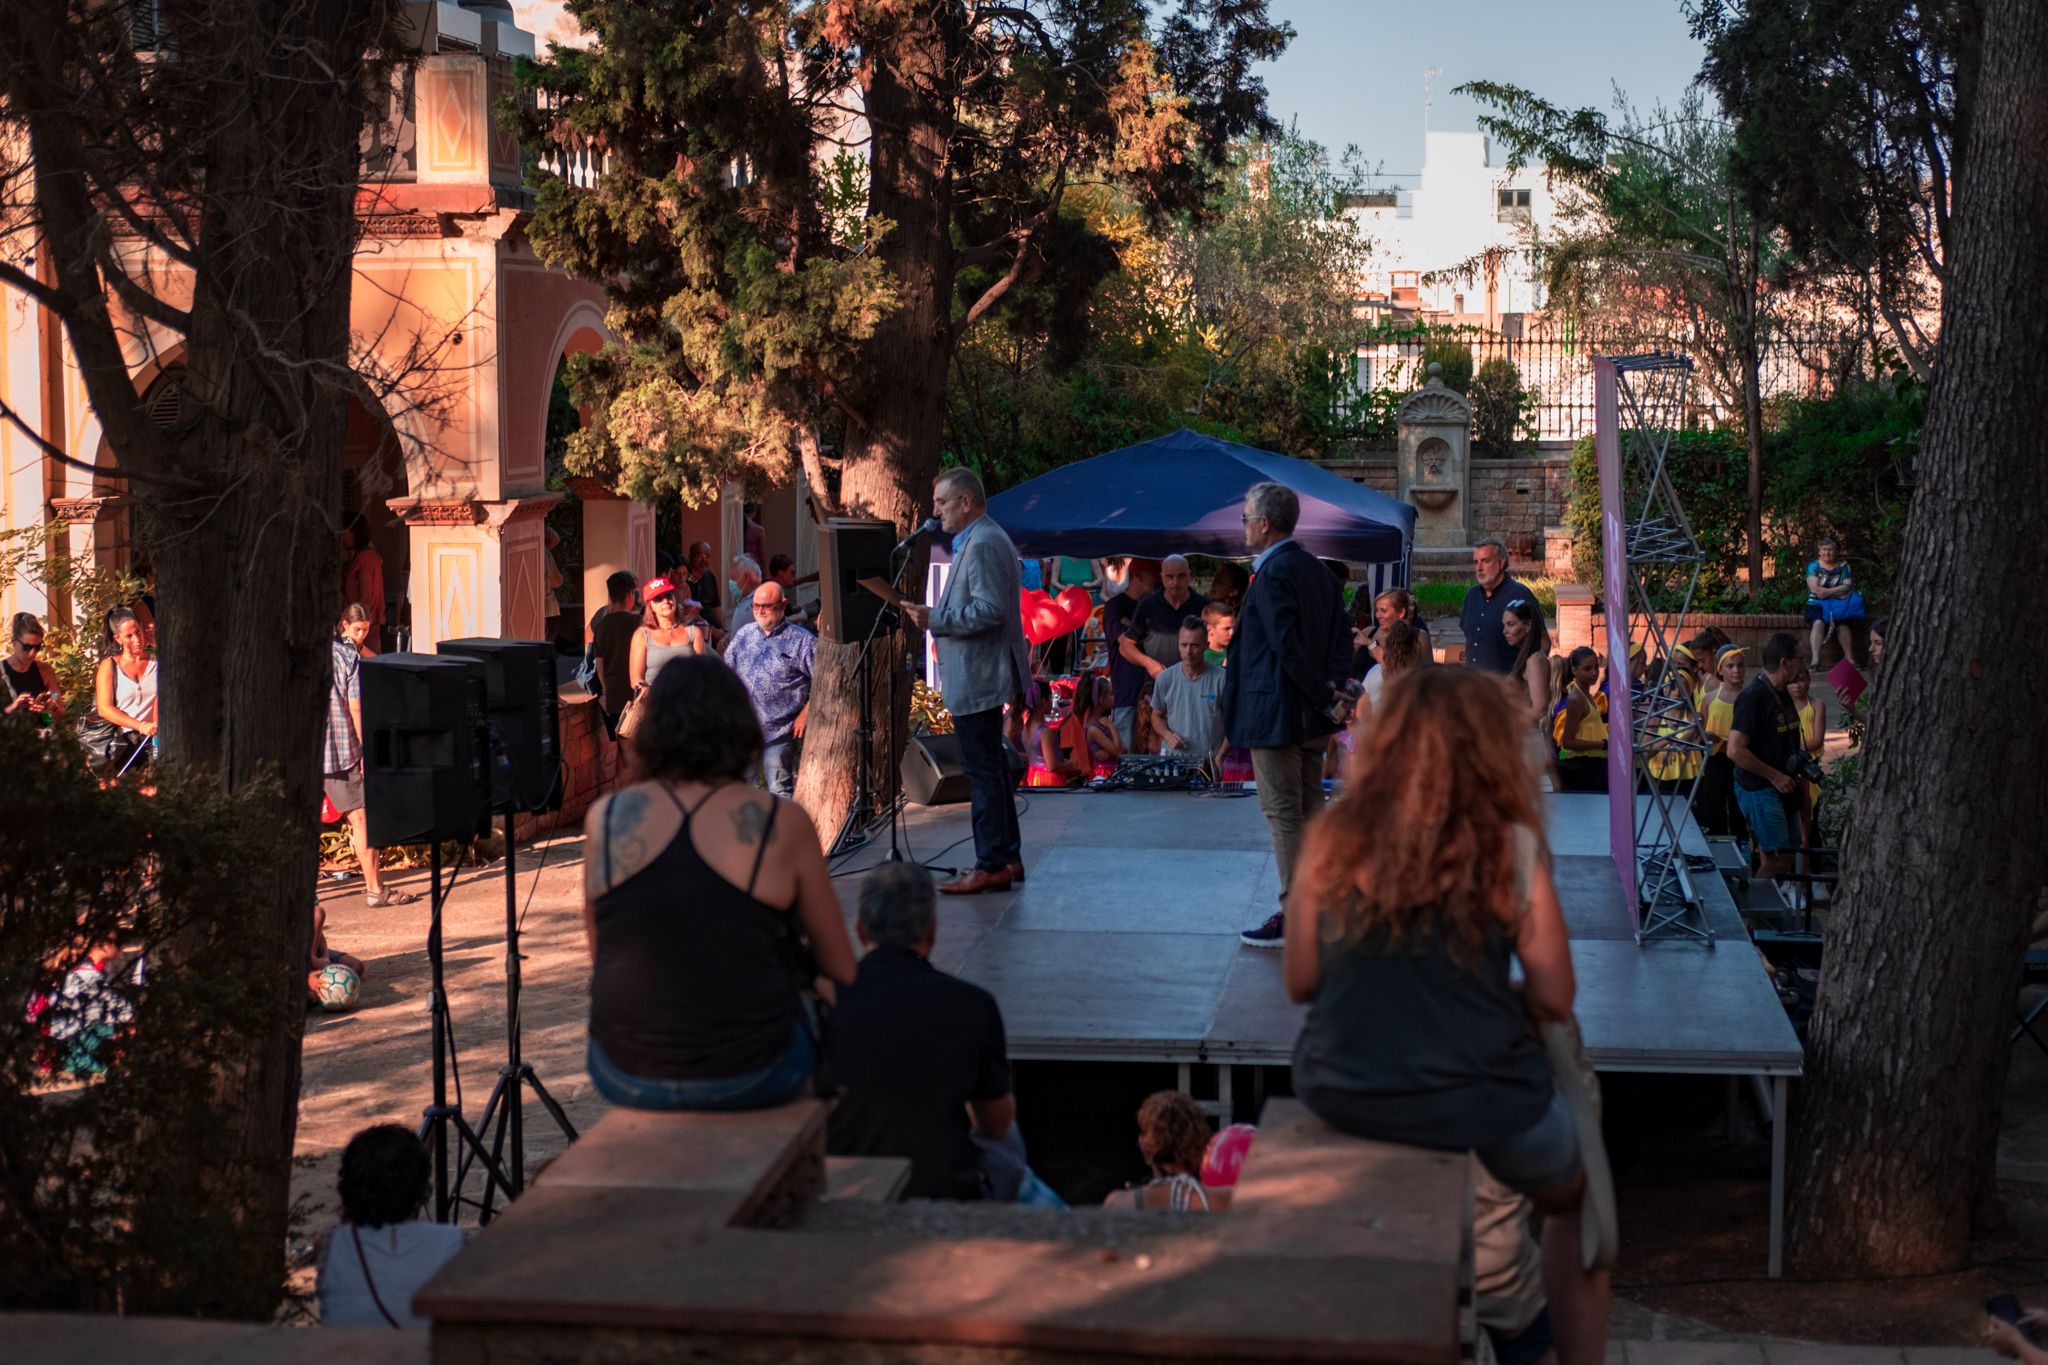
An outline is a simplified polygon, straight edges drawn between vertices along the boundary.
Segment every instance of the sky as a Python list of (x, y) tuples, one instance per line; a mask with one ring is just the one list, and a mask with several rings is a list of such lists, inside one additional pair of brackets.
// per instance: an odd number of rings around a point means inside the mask
[(1297, 36), (1278, 60), (1258, 68), (1267, 85), (1269, 109), (1283, 124), (1290, 121), (1336, 156), (1352, 143), (1397, 184), (1408, 187), (1422, 162), (1426, 68), (1436, 67), (1428, 127), (1439, 130), (1473, 130), (1478, 107), (1472, 99), (1448, 93), (1458, 84), (1483, 79), (1518, 85), (1562, 106), (1610, 109), (1617, 81), (1635, 104), (1646, 109), (1657, 99), (1673, 104), (1696, 75), (1702, 55), (1677, 0), (1462, 0), (1454, 5), (1413, 0), (1269, 0), (1270, 16), (1292, 24)]

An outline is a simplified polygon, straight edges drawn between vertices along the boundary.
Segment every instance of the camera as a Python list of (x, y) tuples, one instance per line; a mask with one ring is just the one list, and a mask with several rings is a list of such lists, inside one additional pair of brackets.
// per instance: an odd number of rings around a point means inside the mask
[(1825, 777), (1825, 771), (1817, 760), (1808, 752), (1802, 750), (1786, 764), (1785, 771), (1794, 778), (1817, 785), (1821, 784)]

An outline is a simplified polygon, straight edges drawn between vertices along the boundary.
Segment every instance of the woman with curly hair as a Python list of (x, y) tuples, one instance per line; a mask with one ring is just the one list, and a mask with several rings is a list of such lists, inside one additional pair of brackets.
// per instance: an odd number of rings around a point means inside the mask
[(465, 1245), (464, 1229), (419, 1218), (427, 1196), (430, 1168), (427, 1151), (413, 1131), (389, 1122), (361, 1130), (348, 1142), (342, 1155), (338, 1183), (343, 1219), (321, 1237), (316, 1284), (323, 1324), (425, 1329), (428, 1324), (410, 1309), (414, 1293)]
[(1180, 1091), (1159, 1091), (1147, 1097), (1138, 1110), (1139, 1149), (1153, 1175), (1146, 1183), (1110, 1195), (1104, 1205), (1149, 1210), (1169, 1210), (1179, 1212), (1211, 1212), (1211, 1195), (1200, 1182), (1200, 1171), (1211, 1132), (1206, 1116), (1193, 1099)]
[[(1354, 756), (1354, 781), (1308, 830), (1286, 912), (1283, 971), (1291, 998), (1311, 1006), (1292, 1061), (1295, 1092), (1309, 1109), (1342, 1131), (1372, 1139), (1451, 1151), (1473, 1151), (1496, 1178), (1525, 1195), (1544, 1213), (1545, 1280), (1566, 1365), (1604, 1358), (1607, 1274), (1581, 1269), (1578, 1219), (1586, 1182), (1575, 1125), (1530, 1023), (1571, 1018), (1575, 986), (1567, 937), (1540, 830), (1544, 821), (1523, 727), (1500, 725), (1502, 711), (1522, 707), (1508, 682), (1473, 668), (1418, 668), (1391, 679)], [(1511, 985), (1511, 961), (1521, 961), (1525, 986)]]

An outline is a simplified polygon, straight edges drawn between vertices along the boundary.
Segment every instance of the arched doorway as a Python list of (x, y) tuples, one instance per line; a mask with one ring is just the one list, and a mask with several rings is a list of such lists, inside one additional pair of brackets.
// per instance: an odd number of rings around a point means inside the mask
[[(373, 412), (356, 398), (348, 399), (343, 446), (341, 503), (337, 510), (337, 526), (344, 532), (359, 527), (382, 562), (383, 603), (364, 603), (376, 618), (381, 604), (381, 651), (408, 649), (412, 638), (409, 590), (411, 538), (406, 526), (389, 511), (388, 502), (408, 491), (406, 462), (398, 439), (385, 415)], [(346, 551), (338, 544), (337, 551), (346, 566)]]

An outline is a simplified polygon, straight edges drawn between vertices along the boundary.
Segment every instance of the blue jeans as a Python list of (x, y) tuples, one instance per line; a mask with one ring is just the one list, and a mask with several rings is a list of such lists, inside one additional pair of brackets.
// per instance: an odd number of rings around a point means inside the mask
[(1115, 706), (1112, 711), (1112, 722), (1125, 753), (1134, 752), (1136, 740), (1136, 728), (1138, 708), (1133, 706)]
[(1000, 706), (965, 715), (954, 715), (954, 728), (963, 772), (969, 781), (973, 831), (978, 867), (988, 871), (1000, 871), (1021, 861), (1021, 840), (1008, 761), (1003, 738), (1003, 716)]
[(765, 788), (772, 794), (791, 798), (794, 793), (800, 742), (793, 737), (786, 737), (764, 746), (761, 762)]
[(790, 1102), (808, 1092), (816, 1054), (810, 1031), (799, 1021), (790, 1048), (778, 1060), (757, 1071), (732, 1077), (703, 1080), (679, 1080), (639, 1077), (623, 1071), (610, 1061), (595, 1038), (589, 1041), (586, 1067), (595, 1087), (611, 1104), (639, 1110), (725, 1112), (771, 1108)]

